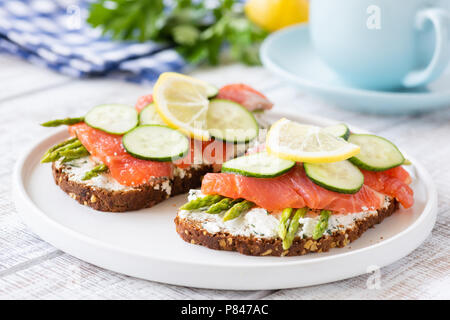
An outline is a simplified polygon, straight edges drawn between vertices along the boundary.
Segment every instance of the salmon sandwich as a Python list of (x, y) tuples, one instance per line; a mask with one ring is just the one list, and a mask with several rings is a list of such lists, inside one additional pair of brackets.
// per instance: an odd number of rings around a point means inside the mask
[(175, 219), (176, 229), (182, 239), (193, 244), (202, 245), (212, 249), (234, 251), (247, 255), (264, 256), (295, 256), (313, 252), (323, 252), (335, 247), (343, 247), (358, 238), (368, 229), (392, 214), (401, 206), (408, 209), (414, 203), (410, 174), (401, 166), (408, 163), (395, 145), (386, 139), (375, 135), (352, 133), (345, 124), (322, 128), (298, 123), (282, 118), (271, 126), (264, 144), (247, 152), (247, 154), (227, 161), (222, 165), (221, 172), (206, 174), (199, 189), (191, 190), (186, 204), (181, 207)]
[(264, 95), (243, 84), (232, 84), (219, 89), (203, 81), (176, 73), (165, 73), (160, 76), (153, 89), (153, 93), (140, 98), (135, 107), (118, 104), (107, 104), (94, 107), (83, 117), (48, 121), (41, 125), (49, 127), (67, 125), (71, 137), (49, 149), (42, 158), (42, 163), (52, 163), (53, 176), (57, 185), (71, 197), (80, 203), (101, 211), (120, 212), (150, 207), (170, 197), (199, 187), (203, 176), (208, 173), (219, 171), (223, 162), (242, 154), (258, 140), (260, 127), (252, 111), (271, 109), (272, 104)]

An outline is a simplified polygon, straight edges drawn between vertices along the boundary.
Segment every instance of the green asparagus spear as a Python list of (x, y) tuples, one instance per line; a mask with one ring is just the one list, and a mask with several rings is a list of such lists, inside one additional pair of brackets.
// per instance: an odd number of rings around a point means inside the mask
[(81, 143), (78, 139), (74, 138), (57, 145), (49, 149), (41, 160), (42, 163), (49, 162), (53, 162), (63, 158), (63, 162), (71, 161), (89, 155), (89, 153), (85, 147)]
[(108, 168), (106, 165), (102, 164), (95, 166), (93, 169), (85, 173), (85, 174), (82, 179), (83, 180), (88, 180), (99, 175), (99, 174), (104, 172), (108, 170)]
[(74, 155), (77, 155), (83, 152), (87, 151), (85, 147), (81, 145), (79, 146), (74, 145), (73, 147), (61, 150), (62, 149), (58, 150), (58, 152), (60, 157), (70, 157)]
[(289, 220), (293, 210), (292, 208), (287, 208), (283, 210), (278, 228), (278, 234), (281, 239), (284, 239), (286, 235), (288, 226), (289, 226)]
[(223, 199), (223, 197), (219, 195), (207, 195), (207, 196), (195, 199), (185, 204), (181, 207), (180, 206), (180, 210), (193, 210), (208, 206), (208, 207), (218, 202)]
[(46, 155), (41, 161), (42, 162), (52, 162), (57, 160), (61, 158), (62, 157), (61, 152), (67, 150), (73, 149), (81, 146), (81, 142), (77, 139), (73, 141), (73, 142), (65, 144), (51, 152)]
[(322, 210), (320, 215), (318, 223), (317, 223), (313, 232), (313, 239), (316, 240), (322, 237), (323, 233), (324, 233), (328, 226), (328, 220), (330, 215), (330, 211), (326, 210)]
[(73, 142), (62, 147), (57, 149), (57, 151), (62, 151), (72, 149), (78, 148), (78, 147), (82, 146), (81, 140), (80, 142), (78, 139)]
[(80, 148), (84, 149), (84, 148), (79, 140), (77, 140), (72, 143), (55, 150), (48, 157), (48, 161), (53, 162), (58, 160), (62, 158), (63, 157), (67, 158), (75, 154), (74, 150), (81, 151), (76, 149)]
[(69, 139), (58, 144), (50, 148), (44, 155), (41, 160), (42, 163), (48, 162), (52, 162), (49, 158), (50, 154), (56, 150), (72, 143), (76, 141), (78, 139), (75, 137), (70, 139)]
[(56, 127), (62, 125), (71, 125), (82, 122), (84, 121), (84, 117), (75, 117), (77, 118), (72, 118), (58, 119), (45, 122), (41, 124), (41, 126), (48, 127)]
[(83, 146), (79, 147), (74, 149), (62, 151), (60, 154), (63, 158), (62, 163), (64, 163), (72, 161), (80, 158), (85, 157), (89, 155), (89, 153), (85, 147)]
[(254, 205), (254, 203), (246, 200), (243, 201), (235, 204), (224, 214), (223, 221), (226, 221), (234, 219), (238, 217), (243, 213), (251, 209)]
[(76, 137), (73, 137), (58, 144), (50, 148), (47, 152), (48, 153), (50, 153), (57, 149), (61, 148), (74, 142), (78, 140)]
[(297, 209), (289, 225), (288, 230), (284, 239), (283, 240), (282, 245), (284, 250), (286, 250), (290, 248), (292, 244), (299, 227), (299, 219), (304, 217), (307, 211), (307, 208), (300, 208), (302, 209)]
[(243, 200), (241, 199), (237, 199), (225, 198), (220, 201), (210, 206), (206, 212), (206, 213), (215, 214), (216, 214), (229, 209), (235, 204)]

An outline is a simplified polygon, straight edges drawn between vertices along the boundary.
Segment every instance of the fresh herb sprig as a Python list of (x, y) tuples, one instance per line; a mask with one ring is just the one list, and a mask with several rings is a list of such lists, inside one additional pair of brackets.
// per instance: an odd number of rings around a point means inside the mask
[(259, 63), (258, 50), (260, 42), (266, 37), (267, 33), (248, 20), (243, 12), (242, 5), (238, 0), (217, 0), (216, 5), (210, 8), (210, 1), (175, 0), (173, 5), (168, 5), (162, 0), (99, 0), (91, 5), (87, 21), (94, 27), (100, 27), (104, 33), (117, 40), (131, 40), (143, 42), (151, 40), (172, 46), (188, 61), (192, 63), (199, 63), (205, 61), (212, 65), (219, 64), (220, 49), (225, 46), (229, 48), (233, 59), (252, 65)]

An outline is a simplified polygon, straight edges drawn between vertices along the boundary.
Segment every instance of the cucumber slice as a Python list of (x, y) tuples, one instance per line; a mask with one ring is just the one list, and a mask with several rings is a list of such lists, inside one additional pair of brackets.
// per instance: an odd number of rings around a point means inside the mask
[(250, 141), (257, 137), (259, 128), (256, 120), (252, 113), (239, 104), (232, 101), (219, 99), (214, 99), (210, 101), (207, 113), (207, 125), (210, 135), (215, 138), (224, 141), (234, 143), (245, 143)]
[(343, 124), (339, 124), (333, 126), (325, 127), (323, 130), (328, 133), (336, 137), (339, 137), (345, 140), (348, 140), (348, 138), (350, 135), (350, 131), (347, 125)]
[(363, 169), (373, 171), (383, 171), (400, 165), (404, 163), (405, 159), (402, 154), (393, 143), (386, 139), (375, 135), (365, 134), (351, 134), (348, 140), (349, 142), (360, 146), (361, 150), (359, 154), (349, 159), (355, 165)]
[(295, 166), (295, 161), (284, 160), (268, 154), (266, 151), (261, 152), (236, 158), (225, 162), (222, 166), (222, 172), (229, 172), (251, 177), (264, 178), (270, 178), (279, 176), (288, 171)]
[(316, 184), (326, 189), (340, 193), (351, 194), (358, 192), (361, 188), (364, 182), (364, 176), (357, 167), (347, 160), (338, 162), (317, 164), (304, 163), (304, 167), (307, 177)]
[(206, 91), (206, 93), (208, 98), (211, 99), (215, 97), (219, 93), (219, 89), (216, 87), (210, 84), (209, 83)]
[(156, 124), (162, 125), (166, 125), (157, 112), (153, 102), (148, 105), (142, 109), (139, 115), (139, 124), (141, 125)]
[(190, 146), (190, 142), (188, 138), (176, 130), (163, 125), (142, 125), (144, 126), (139, 126), (127, 133), (123, 136), (122, 143), (127, 152), (133, 156), (140, 159), (166, 162), (175, 160), (183, 157), (188, 153)]
[(88, 112), (84, 119), (85, 123), (94, 128), (113, 134), (123, 134), (129, 131), (138, 125), (138, 113), (134, 108), (126, 105), (114, 104), (106, 104), (104, 105), (100, 105), (95, 107)]

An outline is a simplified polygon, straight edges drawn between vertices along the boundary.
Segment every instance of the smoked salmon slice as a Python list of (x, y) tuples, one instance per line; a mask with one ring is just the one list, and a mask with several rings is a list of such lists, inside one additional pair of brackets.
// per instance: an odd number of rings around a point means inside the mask
[(190, 152), (184, 158), (174, 161), (174, 164), (178, 167), (183, 169), (196, 164), (218, 164), (220, 165), (226, 161), (236, 156), (235, 146), (231, 143), (227, 143), (217, 140), (202, 141), (191, 139), (190, 142)]
[(410, 208), (414, 203), (414, 195), (413, 191), (408, 184), (411, 183), (411, 178), (406, 170), (397, 166), (396, 168), (380, 172), (376, 172), (364, 170), (361, 170), (364, 176), (364, 184), (375, 190), (396, 198), (405, 208)]
[[(267, 97), (258, 91), (247, 85), (243, 84), (231, 84), (225, 86), (220, 89), (216, 98), (230, 100), (238, 103), (246, 107), (249, 111), (260, 110), (267, 110), (272, 108), (273, 104)], [(152, 94), (148, 94), (140, 97), (137, 101), (135, 105), (135, 109), (139, 112), (149, 104), (153, 102), (153, 98)]]
[(148, 182), (151, 178), (156, 177), (171, 176), (173, 171), (172, 163), (151, 161), (138, 159), (133, 157), (126, 152), (122, 145), (122, 136), (109, 134), (105, 132), (90, 127), (84, 123), (69, 126), (69, 131), (72, 135), (76, 135), (92, 156), (97, 158), (108, 166), (112, 177), (121, 184), (127, 186), (137, 186)]
[(402, 181), (406, 184), (411, 184), (412, 180), (411, 176), (409, 174), (403, 167), (399, 166), (391, 169), (389, 169), (385, 171), (383, 171), (383, 173), (398, 179)]
[(139, 112), (138, 113), (143, 109), (149, 104), (153, 102), (153, 98), (152, 94), (148, 94), (148, 95), (141, 96), (137, 101), (135, 105), (135, 109)]
[(288, 173), (284, 176), (276, 178), (259, 178), (247, 177), (235, 174), (221, 173), (207, 173), (203, 179), (201, 189), (203, 194), (219, 194), (223, 196), (236, 199), (241, 198), (254, 202), (259, 206), (270, 211), (275, 210), (281, 210), (288, 207), (295, 208), (300, 208), (305, 207), (305, 203), (302, 197), (296, 193), (294, 189), (290, 187), (285, 177)]
[(351, 213), (363, 211), (370, 209), (379, 209), (384, 205), (385, 195), (365, 185), (356, 194), (343, 194), (327, 190), (315, 184), (308, 179), (304, 171), (303, 166), (298, 165), (284, 175), (274, 178), (256, 178), (224, 173), (209, 173), (203, 178), (201, 191), (205, 194), (218, 194), (232, 198), (243, 198), (253, 202), (259, 206), (270, 211), (277, 211), (288, 207), (297, 208), (308, 207), (314, 209), (325, 209), (340, 213)]
[(130, 186), (137, 186), (145, 183), (154, 177), (168, 177), (172, 176), (174, 165), (182, 169), (185, 169), (196, 164), (208, 164), (219, 165), (234, 156), (234, 146), (217, 140), (205, 141), (199, 141), (191, 139), (191, 150), (187, 156), (172, 163), (137, 159), (126, 152), (122, 145), (122, 136), (118, 135), (109, 134), (103, 131), (90, 127), (84, 123), (80, 123), (69, 127), (69, 132), (77, 137), (90, 153), (92, 155), (107, 165), (113, 178), (123, 185)]
[(218, 94), (215, 98), (222, 99), (231, 100), (238, 103), (242, 105), (250, 111), (259, 110), (267, 110), (272, 108), (273, 103), (269, 100), (261, 93), (249, 86), (244, 84), (231, 84), (225, 86), (220, 89)]

